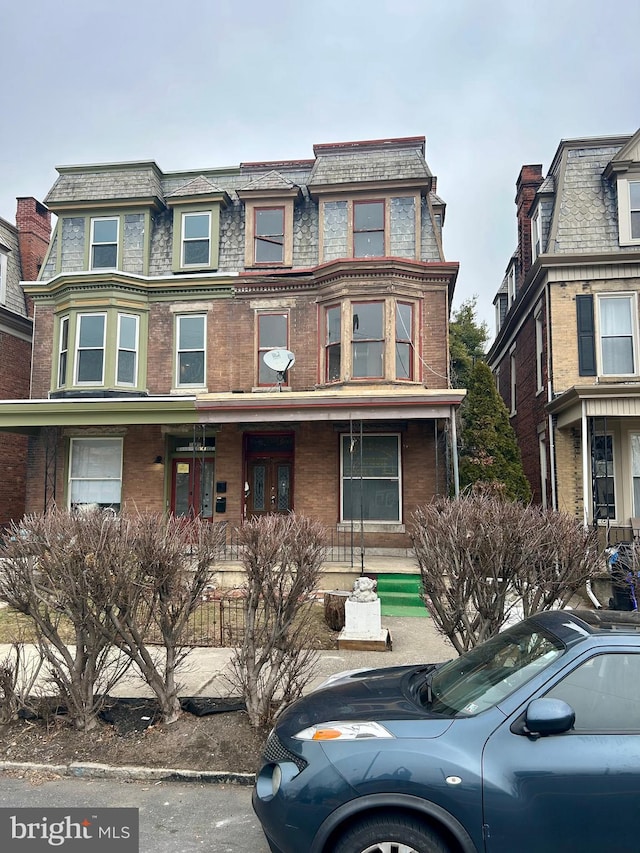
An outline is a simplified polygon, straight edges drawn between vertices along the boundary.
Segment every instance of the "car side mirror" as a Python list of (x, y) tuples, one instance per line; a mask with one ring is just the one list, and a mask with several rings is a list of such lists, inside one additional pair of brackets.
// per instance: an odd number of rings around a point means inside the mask
[(575, 722), (575, 713), (571, 706), (562, 700), (549, 698), (539, 698), (531, 701), (526, 710), (511, 726), (511, 731), (516, 734), (526, 735), (533, 739), (554, 734), (561, 734), (570, 730)]

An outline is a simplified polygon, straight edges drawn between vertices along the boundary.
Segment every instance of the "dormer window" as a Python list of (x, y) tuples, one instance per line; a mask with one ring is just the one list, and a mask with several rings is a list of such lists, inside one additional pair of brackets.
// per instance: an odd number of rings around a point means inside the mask
[(631, 178), (618, 178), (617, 185), (619, 225), (619, 245), (635, 245), (640, 244), (640, 176)]
[(284, 206), (274, 207), (255, 208), (254, 212), (255, 218), (255, 232), (254, 247), (256, 264), (282, 264), (284, 260), (285, 212)]
[(540, 207), (538, 207), (533, 215), (531, 222), (531, 233), (532, 255), (532, 263), (536, 260), (541, 253), (541, 222)]
[(630, 216), (630, 224), (631, 238), (634, 240), (640, 240), (640, 181), (630, 181), (629, 186)]
[(385, 206), (384, 201), (365, 201), (353, 203), (353, 257), (383, 257), (385, 253)]
[(210, 263), (211, 225), (211, 212), (199, 212), (183, 214), (182, 231), (182, 267), (208, 267)]
[(91, 228), (90, 269), (117, 269), (118, 253), (119, 217), (102, 217), (91, 219)]

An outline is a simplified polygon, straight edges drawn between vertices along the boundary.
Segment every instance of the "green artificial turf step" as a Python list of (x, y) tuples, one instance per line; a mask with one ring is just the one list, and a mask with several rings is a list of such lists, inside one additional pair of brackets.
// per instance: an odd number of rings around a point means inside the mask
[(423, 617), (428, 616), (421, 594), (422, 590), (421, 577), (416, 574), (406, 574), (385, 573), (376, 575), (377, 585), (377, 592), (381, 602), (381, 613), (385, 616), (414, 616)]

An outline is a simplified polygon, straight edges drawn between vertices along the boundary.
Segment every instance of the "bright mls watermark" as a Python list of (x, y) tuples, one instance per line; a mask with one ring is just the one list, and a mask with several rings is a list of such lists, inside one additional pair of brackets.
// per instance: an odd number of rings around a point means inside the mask
[(57, 849), (90, 853), (139, 853), (139, 814), (136, 808), (0, 808), (0, 850), (17, 851), (24, 853), (38, 853)]

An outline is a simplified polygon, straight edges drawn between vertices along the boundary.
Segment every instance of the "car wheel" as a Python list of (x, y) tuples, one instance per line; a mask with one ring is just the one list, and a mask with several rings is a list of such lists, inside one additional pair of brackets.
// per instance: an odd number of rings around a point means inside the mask
[(450, 853), (449, 849), (441, 839), (418, 820), (398, 815), (380, 815), (361, 822), (354, 826), (341, 837), (333, 849), (333, 853)]

